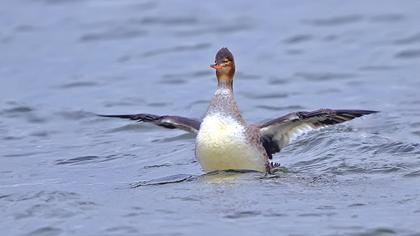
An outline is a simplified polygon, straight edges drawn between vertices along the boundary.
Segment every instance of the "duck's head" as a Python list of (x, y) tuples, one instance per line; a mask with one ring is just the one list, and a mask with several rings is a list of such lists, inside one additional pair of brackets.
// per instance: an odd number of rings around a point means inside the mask
[(215, 64), (210, 65), (210, 67), (216, 70), (217, 80), (218, 78), (219, 83), (222, 82), (232, 82), (235, 71), (234, 57), (233, 56), (231, 52), (226, 48), (221, 48), (217, 53), (215, 59)]

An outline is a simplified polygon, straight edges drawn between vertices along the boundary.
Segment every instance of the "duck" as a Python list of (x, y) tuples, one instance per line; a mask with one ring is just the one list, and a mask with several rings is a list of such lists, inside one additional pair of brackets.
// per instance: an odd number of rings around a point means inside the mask
[(230, 170), (239, 171), (255, 171), (269, 174), (273, 173), (276, 168), (281, 167), (279, 163), (273, 162), (273, 155), (279, 152), (291, 142), (296, 136), (311, 130), (318, 129), (348, 121), (358, 117), (379, 112), (372, 110), (337, 109), (322, 109), (311, 111), (303, 111), (293, 112), (259, 124), (248, 124), (240, 112), (234, 96), (233, 86), (235, 71), (235, 58), (228, 48), (221, 48), (216, 54), (214, 63), (209, 66), (215, 70), (217, 81), (217, 86), (213, 97), (202, 120), (173, 115), (159, 115), (144, 113), (117, 115), (98, 115), (102, 117), (120, 118), (149, 123), (168, 129), (179, 129), (191, 133), (195, 136), (195, 155), (205, 173)]

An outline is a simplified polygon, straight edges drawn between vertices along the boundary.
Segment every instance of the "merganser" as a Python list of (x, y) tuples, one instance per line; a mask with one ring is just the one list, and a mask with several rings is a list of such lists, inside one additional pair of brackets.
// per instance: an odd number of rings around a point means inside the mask
[(365, 115), (378, 112), (370, 110), (342, 110), (322, 109), (308, 112), (302, 111), (288, 114), (261, 124), (253, 125), (248, 125), (241, 115), (235, 100), (233, 90), (233, 82), (235, 71), (234, 57), (227, 48), (222, 48), (216, 53), (215, 64), (209, 66), (216, 70), (217, 88), (204, 117), (201, 121), (194, 119), (179, 116), (165, 115), (161, 116), (150, 114), (108, 115), (98, 115), (104, 117), (113, 117), (122, 118), (144, 122), (149, 122), (162, 127), (172, 129), (180, 129), (196, 135), (195, 154), (203, 170), (207, 173), (222, 170), (249, 170), (267, 173), (271, 173), (279, 164), (272, 162), (272, 155), (278, 152), (291, 142), (291, 138), (303, 132), (344, 122)]

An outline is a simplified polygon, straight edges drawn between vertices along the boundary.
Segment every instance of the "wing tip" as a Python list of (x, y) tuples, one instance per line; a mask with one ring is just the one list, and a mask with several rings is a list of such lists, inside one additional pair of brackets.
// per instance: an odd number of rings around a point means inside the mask
[(373, 110), (352, 110), (348, 109), (350, 110), (336, 110), (336, 112), (337, 114), (342, 113), (347, 113), (356, 115), (360, 115), (360, 116), (372, 114), (378, 113), (381, 111)]
[(363, 112), (367, 114), (379, 113), (381, 111), (375, 110), (360, 110)]
[(128, 119), (132, 119), (132, 115), (112, 115), (98, 114), (94, 114), (99, 117), (114, 118), (119, 118)]

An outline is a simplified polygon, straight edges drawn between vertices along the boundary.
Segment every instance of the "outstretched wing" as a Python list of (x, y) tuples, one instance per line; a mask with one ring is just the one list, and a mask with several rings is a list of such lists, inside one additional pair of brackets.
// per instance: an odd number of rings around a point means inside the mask
[(128, 115), (97, 115), (102, 117), (121, 118), (126, 119), (135, 120), (139, 122), (149, 122), (162, 127), (170, 129), (180, 129), (192, 133), (196, 134), (200, 127), (201, 122), (197, 120), (179, 116), (173, 116), (167, 115), (161, 116), (150, 114), (130, 114)]
[(259, 126), (261, 134), (261, 141), (269, 157), (272, 158), (272, 154), (279, 152), (284, 147), (290, 143), (291, 139), (307, 131), (340, 123), (368, 114), (376, 113), (378, 111), (362, 110), (341, 110), (321, 109), (316, 111), (306, 112), (299, 112), (291, 113), (267, 122)]

